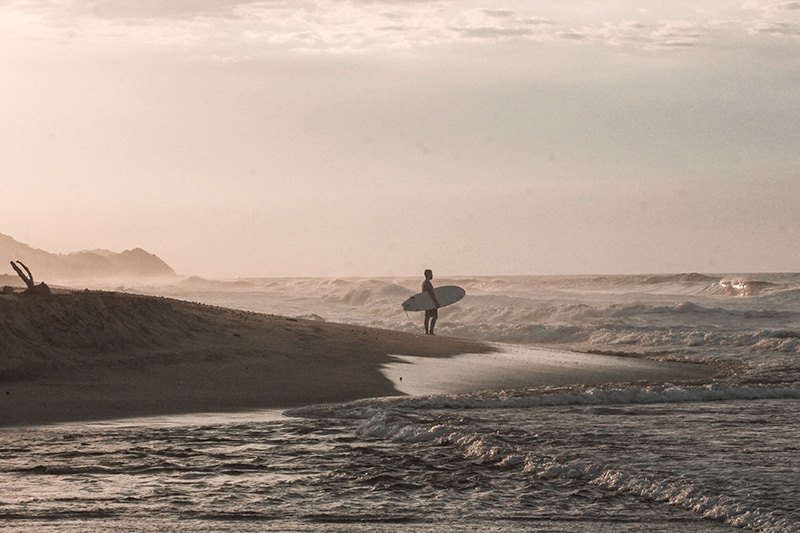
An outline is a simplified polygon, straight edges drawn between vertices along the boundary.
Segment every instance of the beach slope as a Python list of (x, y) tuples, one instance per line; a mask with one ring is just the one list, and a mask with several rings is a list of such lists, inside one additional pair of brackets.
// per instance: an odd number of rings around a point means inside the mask
[(487, 352), (490, 348), (477, 343), (439, 337), (430, 337), (386, 330), (238, 311), (164, 298), (97, 291), (59, 291), (50, 296), (13, 294), (0, 295), (0, 426), (199, 412), (228, 412), (252, 409), (282, 408), (395, 394), (400, 394), (381, 372), (381, 367), (392, 360), (389, 354), (445, 357), (465, 352)]

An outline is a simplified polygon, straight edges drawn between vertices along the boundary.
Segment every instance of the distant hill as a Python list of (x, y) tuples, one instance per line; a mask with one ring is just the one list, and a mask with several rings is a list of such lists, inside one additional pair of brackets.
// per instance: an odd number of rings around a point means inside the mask
[(0, 271), (15, 276), (9, 261), (20, 261), (30, 268), (37, 282), (46, 281), (93, 279), (101, 279), (160, 278), (177, 276), (173, 269), (157, 256), (139, 248), (128, 250), (118, 253), (107, 250), (82, 251), (66, 254), (57, 254), (34, 248), (18, 241), (7, 235), (0, 234), (0, 258), (4, 262), (0, 266)]

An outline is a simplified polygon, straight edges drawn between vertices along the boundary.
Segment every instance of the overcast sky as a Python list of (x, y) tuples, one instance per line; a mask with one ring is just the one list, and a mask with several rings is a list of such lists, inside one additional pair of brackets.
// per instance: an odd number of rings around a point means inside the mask
[(89, 0), (0, 0), (0, 161), (3, 177), (0, 231), (38, 248), (62, 253), (93, 248), (123, 250), (139, 246), (160, 256), (181, 274), (212, 277), (417, 275), (430, 266), (439, 275), (800, 271), (800, 1), (695, 0), (515, 1)]

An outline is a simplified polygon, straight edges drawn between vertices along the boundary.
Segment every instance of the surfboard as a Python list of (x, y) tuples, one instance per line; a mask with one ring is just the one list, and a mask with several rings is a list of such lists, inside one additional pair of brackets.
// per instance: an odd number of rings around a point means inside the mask
[[(451, 285), (433, 288), (440, 307), (448, 306), (459, 301), (464, 297), (466, 293), (464, 289), (458, 286)], [(422, 311), (436, 308), (430, 296), (427, 292), (421, 292), (410, 297), (402, 304), (402, 308), (406, 311)]]

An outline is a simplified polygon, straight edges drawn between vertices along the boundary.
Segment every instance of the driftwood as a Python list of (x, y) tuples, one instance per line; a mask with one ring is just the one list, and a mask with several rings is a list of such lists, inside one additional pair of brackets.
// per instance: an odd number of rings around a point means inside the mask
[[(11, 265), (12, 267), (23, 281), (24, 281), (29, 289), (34, 287), (35, 285), (33, 276), (30, 270), (26, 265), (19, 261), (15, 262), (11, 261)], [(23, 268), (25, 272), (22, 271)]]
[(11, 261), (11, 266), (28, 287), (23, 293), (30, 294), (51, 294), (50, 288), (46, 283), (42, 282), (38, 285), (35, 284), (33, 275), (28, 267), (20, 261)]

